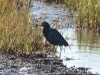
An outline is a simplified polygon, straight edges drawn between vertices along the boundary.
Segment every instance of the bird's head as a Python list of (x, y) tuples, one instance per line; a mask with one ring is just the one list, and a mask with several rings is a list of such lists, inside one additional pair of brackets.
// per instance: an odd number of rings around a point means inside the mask
[(40, 26), (43, 26), (45, 28), (50, 28), (50, 25), (45, 21), (43, 22), (42, 22)]

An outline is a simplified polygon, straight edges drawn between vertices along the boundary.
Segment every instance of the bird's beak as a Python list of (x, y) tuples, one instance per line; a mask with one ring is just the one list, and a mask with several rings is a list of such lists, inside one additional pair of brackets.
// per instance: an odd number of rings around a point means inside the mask
[(43, 26), (42, 22), (41, 24), (36, 24), (35, 27), (39, 26)]
[(36, 24), (35, 27), (40, 26), (42, 25)]
[(41, 23), (40, 26), (43, 26), (43, 23)]

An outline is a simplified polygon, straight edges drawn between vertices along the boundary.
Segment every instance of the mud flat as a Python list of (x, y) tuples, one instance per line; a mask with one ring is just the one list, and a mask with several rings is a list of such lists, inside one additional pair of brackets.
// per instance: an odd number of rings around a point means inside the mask
[[(62, 60), (58, 60), (60, 59), (56, 57), (52, 57), (51, 55), (45, 55), (44, 57), (40, 55), (38, 55), (38, 54), (34, 52), (33, 54), (28, 56), (20, 55), (15, 55), (17, 54), (13, 55), (3, 54), (3, 53), (1, 54), (0, 52), (0, 75), (77, 75), (75, 74), (80, 75), (95, 75), (93, 74), (87, 70), (91, 69), (90, 68), (78, 67), (80, 68), (75, 68), (75, 66), (68, 68), (67, 66), (63, 65)], [(74, 60), (75, 59), (67, 58), (66, 57), (66, 61)], [(97, 75), (99, 74), (94, 74)]]

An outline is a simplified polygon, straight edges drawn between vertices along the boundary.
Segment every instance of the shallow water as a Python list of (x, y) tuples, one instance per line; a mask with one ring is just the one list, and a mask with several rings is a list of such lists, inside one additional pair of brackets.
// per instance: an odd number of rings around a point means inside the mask
[(63, 26), (64, 27), (68, 26), (68, 24), (73, 26), (74, 24), (75, 26), (75, 22), (69, 17), (70, 18), (66, 17), (71, 15), (70, 14), (68, 10), (69, 9), (65, 9), (63, 4), (61, 4), (59, 5), (46, 2), (39, 2), (36, 0), (36, 2), (35, 0), (32, 8), (30, 12), (30, 13), (32, 16), (32, 21), (34, 21), (36, 23), (40, 23), (44, 21), (46, 21), (52, 26), (53, 26), (54, 29), (57, 23), (58, 26)]
[[(70, 28), (71, 29), (61, 29), (58, 31), (62, 32), (64, 37), (65, 37), (69, 44), (71, 44), (72, 42), (73, 46), (72, 45), (71, 50), (69, 47), (65, 47), (62, 49), (61, 58), (62, 60), (63, 58), (63, 63), (69, 67), (71, 67), (75, 65), (75, 67), (83, 67), (90, 68), (90, 71), (93, 73), (99, 73), (100, 75), (100, 38), (99, 40), (100, 36), (100, 35), (96, 34), (95, 34), (91, 31), (87, 31), (85, 30), (81, 32), (78, 31)], [(66, 60), (65, 61), (66, 57), (74, 59), (75, 60), (71, 60), (67, 61)], [(58, 47), (57, 49), (59, 53), (60, 49), (60, 48)]]
[[(100, 73), (100, 57), (99, 59), (100, 55), (100, 36), (99, 34), (95, 34), (91, 31), (87, 31), (85, 30), (81, 32), (82, 31), (78, 31), (75, 29), (71, 29), (76, 26), (75, 25), (75, 24), (74, 20), (69, 17), (66, 16), (71, 14), (69, 13), (68, 9), (65, 10), (62, 4), (62, 7), (60, 4), (60, 6), (55, 4), (51, 4), (46, 2), (38, 2), (36, 1), (38, 0), (34, 1), (34, 4), (30, 12), (30, 13), (32, 16), (32, 18), (34, 22), (38, 22), (41, 23), (43, 21), (47, 21), (50, 25), (54, 27), (54, 21), (56, 24), (58, 20), (58, 25), (62, 26), (66, 29), (59, 29), (59, 30), (66, 39), (67, 40), (69, 44), (73, 44), (73, 45), (70, 50), (69, 47), (65, 47), (62, 49), (61, 58), (62, 60), (63, 58), (63, 63), (69, 67), (76, 65), (74, 66), (78, 67), (82, 67), (91, 68), (90, 70), (94, 73)], [(75, 60), (65, 61), (66, 57), (74, 59)], [(70, 24), (72, 28), (68, 28), (68, 24)], [(60, 48), (58, 47), (57, 49), (59, 53), (60, 49)]]

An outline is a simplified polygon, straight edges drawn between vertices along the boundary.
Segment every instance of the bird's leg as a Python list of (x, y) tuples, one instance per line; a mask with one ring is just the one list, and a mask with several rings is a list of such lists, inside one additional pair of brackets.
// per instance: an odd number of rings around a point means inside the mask
[(54, 46), (54, 55), (56, 52), (57, 46)]
[(73, 44), (71, 44), (70, 43), (69, 48), (71, 51), (71, 46), (73, 46)]
[(60, 51), (59, 58), (60, 60), (62, 49), (62, 47), (60, 45)]

